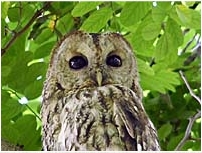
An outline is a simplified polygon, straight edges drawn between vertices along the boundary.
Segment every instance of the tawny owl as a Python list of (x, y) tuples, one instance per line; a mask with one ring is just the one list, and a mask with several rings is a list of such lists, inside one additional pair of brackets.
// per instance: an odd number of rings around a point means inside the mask
[(148, 117), (142, 105), (142, 92), (138, 80), (138, 75), (136, 62), (131, 48), (129, 44), (121, 35), (115, 33), (95, 34), (78, 31), (67, 35), (56, 46), (53, 51), (43, 91), (43, 97), (41, 114), (43, 130), (42, 129), (43, 149), (46, 150), (132, 150), (160, 150), (158, 141), (156, 131), (152, 123)]

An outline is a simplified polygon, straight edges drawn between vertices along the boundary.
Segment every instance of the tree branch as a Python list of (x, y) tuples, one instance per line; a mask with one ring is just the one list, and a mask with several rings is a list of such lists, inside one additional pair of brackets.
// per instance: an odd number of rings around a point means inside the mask
[(185, 77), (183, 72), (180, 70), (179, 72), (181, 77), (185, 83), (187, 88), (188, 88), (190, 95), (197, 100), (198, 103), (201, 104), (201, 99), (199, 97), (195, 95), (188, 82)]
[[(198, 111), (193, 117), (189, 118), (189, 122), (187, 127), (186, 130), (185, 134), (183, 138), (180, 142), (175, 149), (175, 151), (177, 151), (181, 150), (182, 147), (189, 138), (191, 133), (191, 130), (193, 125), (197, 118), (198, 119), (200, 116), (201, 118), (201, 111)], [(185, 83), (187, 88), (188, 88), (189, 92), (193, 98), (195, 98), (198, 103), (201, 104), (201, 101), (199, 97), (195, 95), (188, 82), (185, 77), (183, 72), (180, 70), (179, 72), (181, 77)]]
[(193, 37), (186, 45), (183, 49), (181, 53), (181, 54), (186, 52), (187, 49), (195, 39), (195, 38), (197, 35), (197, 33), (195, 33), (195, 35)]
[(198, 111), (193, 117), (189, 118), (189, 123), (186, 129), (186, 130), (185, 134), (183, 138), (175, 149), (175, 151), (179, 151), (182, 147), (186, 141), (189, 137), (191, 133), (191, 130), (193, 125), (197, 118), (198, 119), (200, 116), (201, 118), (201, 111)]
[(192, 53), (184, 62), (184, 66), (190, 65), (195, 59), (198, 55), (200, 58), (201, 52), (201, 45), (200, 38), (198, 42), (197, 40), (197, 43), (193, 49), (192, 48)]
[(14, 33), (13, 37), (12, 37), (8, 43), (7, 43), (3, 49), (1, 49), (1, 57), (4, 53), (5, 55), (5, 53), (12, 44), (13, 44), (17, 37), (18, 37), (26, 31), (32, 24), (37, 18), (38, 17), (42, 14), (44, 10), (47, 10), (51, 3), (52, 2), (46, 2), (45, 4), (40, 10), (36, 11), (36, 12), (26, 25), (19, 31)]

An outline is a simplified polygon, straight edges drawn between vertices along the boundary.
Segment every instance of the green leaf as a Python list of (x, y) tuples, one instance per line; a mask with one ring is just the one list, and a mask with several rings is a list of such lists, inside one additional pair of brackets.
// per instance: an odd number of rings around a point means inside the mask
[(141, 85), (144, 90), (150, 90), (157, 91), (161, 93), (166, 93), (166, 90), (170, 90), (174, 92), (175, 92), (175, 86), (180, 84), (179, 78), (178, 74), (170, 71), (164, 70), (163, 70), (156, 72), (155, 75), (145, 75), (147, 74), (141, 75), (141, 79), (140, 81)]
[(169, 2), (165, 1), (162, 1), (160, 2), (161, 1), (157, 2), (157, 7), (165, 11), (169, 11), (172, 7), (171, 2), (167, 1)]
[(179, 26), (174, 20), (170, 19), (167, 22), (165, 30), (165, 32), (160, 38), (157, 44), (155, 53), (155, 60), (158, 61), (165, 60), (168, 64), (172, 64), (177, 58), (177, 48), (181, 45), (183, 41), (183, 37), (182, 32)]
[(184, 1), (181, 3), (189, 7), (193, 6), (195, 3), (195, 1), (187, 1), (189, 2)]
[(81, 30), (87, 31), (88, 32), (95, 33), (101, 30), (101, 28), (102, 28), (106, 25), (107, 21), (111, 18), (112, 14), (112, 10), (111, 9), (106, 7), (107, 8), (101, 8), (101, 9), (96, 11), (89, 16), (84, 22), (80, 29)]
[(121, 23), (125, 26), (129, 26), (128, 27), (133, 25), (139, 22), (147, 13), (150, 9), (152, 5), (151, 4), (153, 3), (149, 2), (127, 2), (124, 6), (122, 11), (121, 14), (120, 19)]
[(13, 126), (19, 131), (20, 135), (18, 143), (19, 144), (24, 146), (23, 149), (26, 150), (34, 150), (38, 149), (39, 146), (37, 146), (38, 143), (36, 142), (40, 140), (40, 130), (37, 130), (37, 124), (35, 116), (31, 115), (26, 115), (24, 116), (23, 116), (17, 120), (15, 125)]
[(140, 76), (140, 82), (141, 86), (143, 89), (144, 90), (158, 91), (158, 92), (162, 93), (166, 93), (165, 87), (161, 84), (163, 83), (161, 81), (160, 83), (157, 77), (153, 77), (149, 75), (143, 74), (141, 75)]
[[(28, 101), (28, 105), (36, 114), (40, 114), (41, 105), (41, 101), (40, 96), (39, 98), (31, 100)], [(26, 112), (28, 114), (33, 114), (33, 112), (29, 109), (27, 109)]]
[(30, 17), (32, 17), (35, 12), (35, 8), (36, 6), (32, 4), (33, 5), (29, 5), (28, 2), (23, 2), (23, 4), (22, 2), (20, 6), (21, 8), (21, 13), (20, 11), (21, 15), (20, 13), (21, 17), (22, 20), (20, 21), (24, 24), (21, 26), (25, 26), (25, 24), (27, 24), (30, 19)]
[(60, 19), (58, 20), (57, 25), (57, 29), (64, 35), (74, 27), (74, 21), (72, 16), (69, 12), (69, 14), (67, 14)]
[(161, 25), (158, 23), (153, 23), (155, 22), (148, 24), (147, 26), (143, 27), (142, 33), (142, 37), (146, 40), (151, 40), (157, 37), (159, 34), (161, 30)]
[(60, 17), (67, 13), (67, 12), (71, 12), (71, 11), (73, 8), (76, 2), (72, 1), (73, 2), (67, 1), (69, 2), (63, 1), (54, 1), (56, 2), (52, 3), (50, 8), (49, 9), (50, 12), (57, 15), (59, 17), (60, 15)]
[(6, 38), (7, 32), (6, 28), (7, 24), (5, 21), (6, 20), (1, 19), (1, 45), (4, 46), (4, 44), (3, 39)]
[(171, 10), (169, 12), (169, 17), (171, 18), (176, 22), (177, 22), (178, 25), (181, 25), (182, 23), (180, 20), (176, 11), (176, 7), (174, 5)]
[[(162, 36), (161, 36), (157, 44), (156, 50), (154, 54), (156, 62), (157, 61), (164, 60), (166, 57), (167, 56), (171, 54), (177, 54), (177, 49), (172, 43), (172, 35), (171, 37), (170, 33), (166, 33)], [(168, 61), (168, 63), (173, 63), (169, 61)], [(170, 60), (174, 60), (172, 59), (174, 58), (170, 59)], [(176, 59), (175, 57), (174, 62)]]
[(167, 150), (174, 150), (177, 146), (181, 139), (183, 138), (184, 134), (185, 133), (180, 133), (179, 135), (175, 136), (172, 137), (168, 143), (167, 148)]
[(37, 44), (41, 44), (48, 41), (50, 38), (54, 37), (54, 35), (52, 31), (48, 28), (44, 28), (46, 29), (36, 29), (41, 32), (37, 33), (37, 35), (35, 41)]
[(72, 16), (75, 17), (80, 17), (89, 12), (92, 10), (97, 9), (95, 8), (103, 2), (79, 2), (74, 8), (72, 11)]
[[(184, 41), (182, 45), (181, 44), (181, 48), (185, 48), (187, 44), (187, 42), (188, 42), (192, 39), (196, 32), (194, 29), (191, 29), (187, 32), (186, 33), (184, 36)], [(193, 43), (192, 43), (188, 46), (186, 50), (189, 52), (191, 52), (191, 51), (195, 46), (197, 42), (197, 40), (193, 40)], [(186, 60), (185, 58), (184, 61)]]
[(183, 42), (183, 35), (182, 31), (180, 27), (177, 23), (178, 22), (176, 22), (170, 18), (169, 18), (167, 22), (166, 29), (165, 27), (165, 32), (170, 34), (172, 38), (171, 37), (173, 45), (177, 47), (178, 48)]
[(11, 22), (16, 22), (20, 21), (20, 9), (17, 7), (12, 7), (14, 8), (9, 8), (8, 11), (8, 17)]
[(122, 7), (126, 4), (124, 3), (127, 3), (127, 1), (115, 1), (115, 3)]
[(154, 44), (154, 40), (152, 40), (148, 41), (143, 38), (142, 34), (143, 28), (147, 26), (149, 24), (153, 22), (151, 15), (152, 14), (150, 14), (146, 16), (143, 20), (138, 26), (137, 30), (133, 33), (131, 33), (130, 38), (131, 36), (131, 40), (130, 42), (136, 53), (136, 54), (141, 55), (148, 57), (154, 56), (153, 55), (154, 49), (153, 42)]
[(55, 43), (56, 42), (51, 41), (51, 42), (46, 43), (42, 45), (37, 48), (34, 54), (34, 58), (37, 59), (42, 58), (46, 56), (50, 55), (50, 54)]
[(11, 68), (8, 66), (3, 66), (2, 65), (1, 70), (2, 77), (6, 77), (11, 71)]
[(10, 120), (11, 119), (22, 112), (24, 109), (25, 111), (25, 107), (22, 105), (16, 100), (11, 98), (8, 93), (2, 90), (1, 97), (2, 95), (1, 106), (1, 115), (2, 121), (6, 120)]
[(165, 10), (162, 9), (157, 6), (158, 7), (154, 7), (152, 10), (152, 17), (155, 22), (159, 22), (160, 23), (165, 19), (166, 15), (166, 14)]
[(200, 12), (199, 12), (195, 10), (190, 9), (183, 5), (176, 5), (176, 11), (181, 21), (184, 25), (197, 30), (200, 29), (201, 29), (201, 20), (200, 22), (201, 17)]
[(10, 47), (7, 52), (11, 52), (8, 54), (11, 54), (19, 58), (21, 57), (17, 56), (18, 55), (24, 54), (25, 50), (25, 45), (27, 36), (27, 32), (26, 32), (24, 33), (19, 36), (18, 35), (18, 39), (16, 39)]
[(184, 151), (188, 151), (186, 150), (192, 149), (192, 148), (196, 142), (195, 142), (192, 140), (187, 140), (184, 144), (181, 150)]
[(185, 119), (186, 121), (186, 119), (191, 117), (195, 115), (195, 111), (184, 110), (183, 113), (184, 114), (179, 114), (178, 118), (183, 119)]
[(3, 82), (0, 82), (4, 85), (5, 83), (6, 85), (9, 78), (8, 77), (11, 72), (13, 68), (14, 65), (15, 67), (16, 63), (16, 58), (18, 57), (10, 55), (13, 53), (9, 52), (6, 52), (6, 55), (5, 53), (3, 58), (1, 58), (1, 64), (2, 68), (1, 73), (2, 73), (2, 77), (1, 81)]
[(158, 129), (158, 136), (160, 141), (164, 139), (171, 133), (172, 129), (172, 125), (169, 123), (167, 123), (163, 125)]
[(13, 144), (17, 144), (18, 140), (20, 136), (20, 134), (18, 130), (13, 126), (14, 125), (10, 123), (10, 124), (5, 125), (4, 123), (1, 127), (1, 135), (2, 133), (1, 137), (9, 142)]
[(5, 1), (7, 2), (2, 2), (1, 5), (1, 19), (5, 19), (7, 15), (8, 10), (10, 5), (10, 2), (9, 2)]
[(29, 66), (27, 70), (24, 78), (26, 80), (27, 86), (26, 86), (27, 88), (28, 84), (32, 83), (37, 80), (37, 77), (42, 76), (42, 79), (44, 79), (43, 77), (45, 76), (46, 72), (47, 64), (42, 62), (37, 62), (39, 63), (35, 63)]
[(11, 99), (7, 99), (9, 100), (3, 102), (2, 105), (1, 111), (3, 120), (7, 119), (7, 120), (12, 118), (19, 114), (19, 112), (20, 114), (23, 109), (24, 111), (24, 107), (15, 100), (10, 98)]
[[(24, 133), (23, 136), (28, 137), (31, 133), (28, 132), (33, 130), (34, 131), (35, 131), (37, 127), (36, 120), (35, 116), (31, 115), (27, 115), (20, 117), (16, 122), (15, 127), (20, 131)], [(24, 135), (27, 133), (28, 135)], [(30, 124), (27, 124), (28, 123)]]
[[(7, 81), (7, 85), (11, 88), (15, 90), (20, 93), (22, 93), (27, 85), (28, 85), (29, 80), (25, 79), (26, 77), (26, 73), (28, 69), (28, 67), (27, 65), (29, 61), (33, 58), (33, 54), (31, 52), (27, 51), (28, 52), (21, 53), (21, 55), (19, 51), (19, 56), (17, 56), (15, 65), (12, 66), (12, 70), (9, 74), (7, 78), (8, 79)], [(16, 76), (17, 78), (18, 81), (16, 81)]]
[(152, 68), (147, 64), (146, 63), (146, 62), (138, 58), (137, 59), (137, 63), (139, 72), (142, 73), (149, 75), (154, 75), (154, 72)]
[(163, 70), (157, 73), (159, 78), (160, 78), (166, 82), (168, 85), (169, 83), (175, 85), (179, 85), (180, 83), (179, 78), (180, 80), (178, 73), (176, 73), (171, 71), (165, 70)]
[(41, 95), (43, 86), (43, 81), (42, 80), (38, 80), (36, 81), (35, 81), (27, 86), (25, 89), (24, 93), (27, 98), (29, 99), (33, 99), (39, 97)]
[(170, 10), (172, 7), (171, 2), (157, 2), (157, 6), (153, 7), (152, 10), (152, 17), (154, 21), (159, 23), (163, 22), (163, 21), (167, 15), (168, 15)]

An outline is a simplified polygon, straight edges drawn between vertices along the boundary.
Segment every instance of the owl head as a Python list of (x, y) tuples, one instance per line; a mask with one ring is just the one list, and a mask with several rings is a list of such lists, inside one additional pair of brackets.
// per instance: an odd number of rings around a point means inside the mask
[(62, 89), (69, 90), (85, 87), (95, 87), (104, 86), (110, 84), (119, 84), (141, 93), (138, 81), (138, 75), (136, 63), (133, 51), (128, 42), (120, 35), (116, 33), (107, 33), (101, 34), (87, 33), (80, 31), (76, 31), (65, 36), (55, 47), (53, 51), (49, 68), (47, 76), (47, 80), (54, 80)]

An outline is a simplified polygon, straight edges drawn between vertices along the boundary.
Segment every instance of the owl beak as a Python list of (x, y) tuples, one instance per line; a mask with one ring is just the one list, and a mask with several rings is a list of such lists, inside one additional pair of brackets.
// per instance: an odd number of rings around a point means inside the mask
[(102, 73), (99, 71), (97, 71), (96, 78), (98, 85), (99, 86), (103, 85), (102, 84), (103, 76), (102, 78)]

